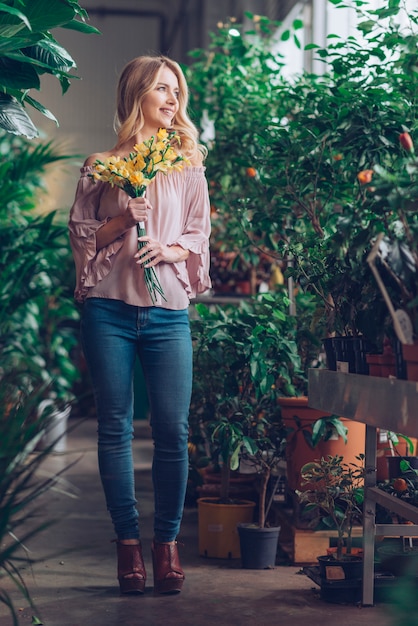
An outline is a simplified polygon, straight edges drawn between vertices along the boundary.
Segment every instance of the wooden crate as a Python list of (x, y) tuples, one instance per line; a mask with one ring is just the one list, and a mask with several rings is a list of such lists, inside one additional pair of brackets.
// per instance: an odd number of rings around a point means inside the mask
[[(296, 565), (308, 565), (317, 564), (317, 557), (325, 554), (331, 539), (337, 537), (336, 531), (328, 530), (315, 531), (296, 527), (292, 520), (292, 511), (276, 505), (275, 510), (276, 523), (281, 527), (279, 538), (279, 543), (284, 552), (288, 555), (291, 562)], [(353, 530), (353, 537), (361, 537), (363, 531), (361, 527), (355, 527)]]

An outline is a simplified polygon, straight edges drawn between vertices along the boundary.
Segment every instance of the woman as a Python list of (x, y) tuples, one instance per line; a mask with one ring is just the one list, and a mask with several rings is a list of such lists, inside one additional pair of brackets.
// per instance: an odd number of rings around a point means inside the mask
[[(155, 593), (180, 593), (184, 579), (176, 543), (183, 512), (188, 470), (188, 417), (192, 380), (192, 349), (188, 315), (189, 299), (210, 288), (209, 261), (210, 208), (203, 163), (205, 149), (198, 144), (197, 131), (187, 115), (188, 88), (180, 66), (168, 58), (143, 56), (132, 60), (124, 69), (119, 80), (115, 123), (118, 139), (112, 150), (90, 156), (83, 166), (69, 220), (70, 237), (76, 268), (75, 299), (83, 304), (81, 330), (83, 348), (91, 376), (98, 418), (98, 448), (99, 468), (107, 505), (117, 537), (118, 577), (121, 593), (144, 593), (146, 581), (136, 504), (132, 455), (133, 419), (133, 371), (136, 354), (141, 361), (148, 392), (154, 450), (152, 472), (155, 500), (154, 537), (152, 548)], [(123, 190), (101, 181), (94, 183), (91, 177), (94, 162), (113, 156), (127, 157), (136, 145), (156, 135), (160, 128), (174, 130), (181, 141), (173, 147), (189, 161), (180, 171), (157, 175), (147, 189), (146, 197), (130, 198)], [(153, 303), (144, 282), (143, 265), (154, 269), (165, 294)], [(139, 253), (136, 224), (144, 221), (147, 234), (139, 239), (146, 245)]]

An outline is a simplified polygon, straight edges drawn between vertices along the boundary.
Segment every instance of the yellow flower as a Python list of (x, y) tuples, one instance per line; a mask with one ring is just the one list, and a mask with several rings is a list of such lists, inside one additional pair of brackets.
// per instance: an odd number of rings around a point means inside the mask
[(168, 137), (168, 133), (167, 129), (161, 127), (157, 133), (157, 138), (159, 141), (163, 141), (167, 139)]
[[(160, 127), (155, 137), (134, 146), (133, 151), (127, 158), (113, 155), (104, 161), (97, 160), (94, 164), (94, 171), (89, 175), (93, 182), (100, 181), (109, 183), (112, 187), (116, 186), (122, 189), (131, 197), (138, 197), (144, 195), (146, 188), (153, 180), (159, 171), (166, 174), (172, 171), (180, 171), (184, 165), (190, 165), (190, 161), (176, 152), (171, 145), (171, 141), (176, 141), (180, 146), (180, 137), (173, 132)], [(156, 303), (157, 293), (165, 300), (164, 293), (153, 268), (144, 267), (144, 280), (153, 303)], [(138, 224), (138, 236), (146, 235), (145, 229)], [(138, 242), (139, 250), (144, 246), (143, 242)]]
[(135, 186), (136, 185), (140, 186), (145, 185), (149, 182), (144, 176), (141, 170), (136, 172), (133, 172), (129, 178), (129, 182), (133, 185)]

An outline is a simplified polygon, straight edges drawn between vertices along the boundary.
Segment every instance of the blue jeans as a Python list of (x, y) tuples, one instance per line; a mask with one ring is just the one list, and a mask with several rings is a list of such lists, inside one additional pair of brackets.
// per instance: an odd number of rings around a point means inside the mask
[(154, 451), (152, 470), (155, 503), (154, 536), (158, 542), (173, 541), (178, 534), (183, 513), (188, 474), (188, 420), (192, 381), (192, 343), (187, 309), (178, 311), (154, 307), (136, 307), (117, 300), (88, 298), (83, 306), (81, 329), (83, 348), (91, 377), (98, 418), (98, 449), (99, 469), (107, 504), (118, 540), (139, 538), (138, 512), (136, 505), (132, 449), (133, 427), (133, 377), (135, 360), (138, 355), (143, 369), (149, 400)]

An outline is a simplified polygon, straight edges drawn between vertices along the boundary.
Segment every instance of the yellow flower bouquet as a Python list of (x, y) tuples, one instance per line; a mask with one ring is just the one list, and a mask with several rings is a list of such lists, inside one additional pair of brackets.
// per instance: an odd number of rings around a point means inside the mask
[[(148, 185), (152, 182), (159, 171), (165, 174), (175, 171), (181, 170), (184, 165), (188, 165), (189, 161), (172, 147), (171, 142), (174, 140), (180, 143), (180, 139), (175, 132), (160, 128), (156, 136), (134, 146), (134, 150), (126, 157), (112, 156), (102, 161), (97, 159), (94, 164), (94, 172), (89, 175), (94, 182), (99, 181), (110, 183), (112, 187), (116, 186), (122, 189), (132, 198), (144, 196)], [(145, 282), (153, 304), (157, 298), (157, 293), (166, 301), (163, 290), (153, 267), (143, 266)], [(146, 236), (145, 224), (140, 221), (137, 225), (138, 237)], [(138, 241), (138, 250), (142, 249), (146, 243)]]

